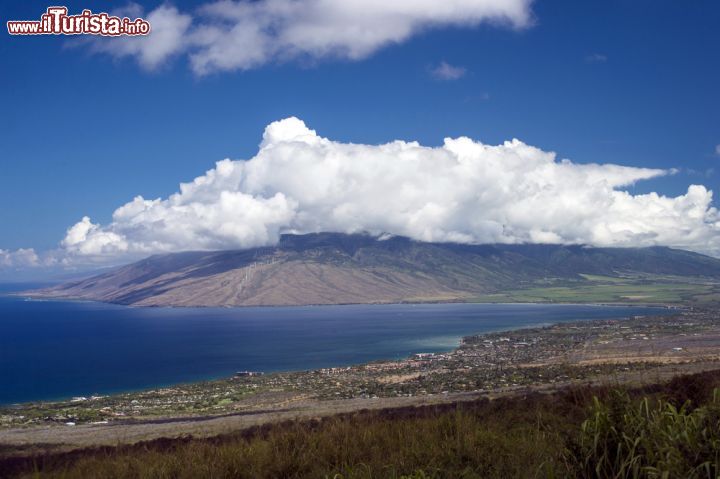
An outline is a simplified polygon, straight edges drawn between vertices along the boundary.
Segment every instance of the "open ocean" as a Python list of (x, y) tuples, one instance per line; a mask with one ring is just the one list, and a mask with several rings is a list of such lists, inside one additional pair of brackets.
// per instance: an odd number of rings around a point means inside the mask
[(91, 302), (29, 300), (0, 295), (0, 404), (127, 391), (229, 376), (240, 370), (264, 371), (301, 370), (354, 364), (380, 359), (404, 358), (413, 353), (447, 351), (457, 346), (461, 337), (471, 334), (569, 321), (627, 317), (632, 315), (663, 314), (671, 312), (660, 308), (612, 306), (525, 304), (471, 304), (373, 305), (243, 308), (135, 308)]

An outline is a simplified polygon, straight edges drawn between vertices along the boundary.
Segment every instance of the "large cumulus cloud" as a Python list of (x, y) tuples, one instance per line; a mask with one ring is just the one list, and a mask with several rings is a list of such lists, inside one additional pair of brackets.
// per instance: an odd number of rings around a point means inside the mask
[(397, 141), (380, 145), (341, 143), (320, 136), (295, 117), (269, 124), (256, 155), (248, 160), (224, 160), (192, 182), (181, 184), (178, 192), (165, 199), (146, 199), (139, 196), (115, 210), (111, 224), (99, 225), (86, 217), (70, 228), (61, 246), (68, 257), (113, 257), (183, 250), (241, 248), (273, 244), (283, 232), (307, 233), (320, 231), (386, 233), (408, 236), (417, 240), (474, 243), (563, 243), (615, 246), (667, 245), (716, 254), (720, 254), (720, 217), (712, 204), (712, 192), (699, 185), (691, 185), (683, 196), (669, 197), (654, 193), (633, 195), (624, 189), (635, 182), (669, 174), (667, 170), (628, 167), (610, 164), (577, 164), (514, 139), (493, 147), (468, 138), (446, 139), (442, 147), (426, 147), (414, 142)]

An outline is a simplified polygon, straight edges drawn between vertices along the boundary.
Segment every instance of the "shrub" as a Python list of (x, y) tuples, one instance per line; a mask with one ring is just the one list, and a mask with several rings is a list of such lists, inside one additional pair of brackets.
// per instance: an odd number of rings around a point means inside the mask
[(693, 409), (689, 400), (679, 407), (666, 400), (652, 400), (646, 397), (633, 403), (625, 392), (615, 391), (606, 403), (594, 397), (590, 417), (582, 423), (579, 446), (576, 459), (582, 478), (699, 478), (715, 479), (720, 473), (720, 390), (715, 389), (710, 404)]

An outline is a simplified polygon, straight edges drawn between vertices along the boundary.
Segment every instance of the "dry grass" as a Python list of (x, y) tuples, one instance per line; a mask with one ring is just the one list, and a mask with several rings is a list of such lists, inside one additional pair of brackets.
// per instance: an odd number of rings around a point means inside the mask
[(159, 440), (138, 445), (80, 451), (68, 454), (0, 463), (0, 469), (14, 476), (45, 478), (200, 478), (418, 478), (451, 477), (475, 478), (594, 477), (716, 477), (718, 460), (720, 395), (713, 398), (713, 388), (720, 385), (720, 371), (681, 377), (665, 384), (637, 390), (621, 390), (617, 388), (579, 388), (552, 395), (535, 394), (526, 397), (378, 411), (362, 411), (321, 420), (284, 422), (208, 439)]

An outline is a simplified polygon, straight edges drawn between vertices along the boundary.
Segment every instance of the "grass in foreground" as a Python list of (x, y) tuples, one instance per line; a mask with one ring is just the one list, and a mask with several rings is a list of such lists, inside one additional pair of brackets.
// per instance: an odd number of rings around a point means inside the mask
[(720, 392), (720, 371), (678, 378), (667, 384), (638, 390), (594, 388), (573, 389), (550, 396), (540, 395), (428, 407), (362, 412), (320, 420), (270, 425), (210, 439), (158, 440), (138, 445), (82, 451), (59, 456), (0, 462), (0, 471), (21, 477), (86, 478), (200, 478), (316, 477), (323, 478), (428, 478), (451, 477), (474, 478), (538, 477), (625, 478), (716, 478), (720, 472)]

